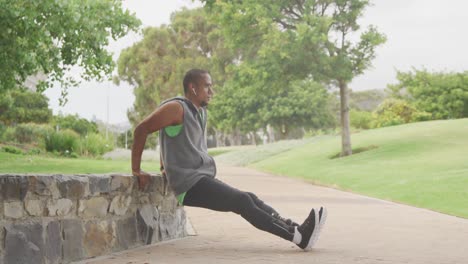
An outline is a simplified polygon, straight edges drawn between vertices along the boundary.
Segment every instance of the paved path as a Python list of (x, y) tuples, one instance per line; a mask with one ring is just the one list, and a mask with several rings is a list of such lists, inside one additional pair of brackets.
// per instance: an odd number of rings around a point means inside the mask
[(222, 167), (218, 170), (220, 179), (240, 189), (254, 192), (262, 199), (271, 205), (284, 215), (301, 222), (305, 218), (311, 207), (327, 206), (329, 214), (327, 223), (315, 248), (309, 252), (304, 252), (292, 243), (255, 229), (239, 216), (232, 213), (220, 213), (197, 208), (186, 208), (189, 217), (198, 235), (178, 240), (132, 250), (83, 263), (122, 264), (171, 263), (307, 263), (370, 263), (375, 264), (400, 263), (443, 264), (447, 263), (468, 264), (468, 220), (408, 206), (388, 202), (312, 185), (302, 181), (260, 173), (246, 168)]

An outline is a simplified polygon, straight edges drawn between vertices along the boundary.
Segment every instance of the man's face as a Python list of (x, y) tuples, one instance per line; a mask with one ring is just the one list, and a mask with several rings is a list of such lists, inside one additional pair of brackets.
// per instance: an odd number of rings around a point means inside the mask
[(194, 88), (196, 92), (196, 96), (194, 96), (198, 99), (200, 106), (204, 107), (208, 105), (214, 94), (211, 77), (209, 74), (204, 74), (198, 81)]

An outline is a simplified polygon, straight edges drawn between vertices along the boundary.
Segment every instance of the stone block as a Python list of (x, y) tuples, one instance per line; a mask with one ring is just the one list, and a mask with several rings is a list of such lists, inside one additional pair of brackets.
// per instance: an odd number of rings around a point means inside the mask
[(26, 176), (25, 176), (3, 175), (5, 176), (0, 177), (0, 184), (2, 187), (2, 193), (1, 193), (4, 200), (23, 200), (27, 194), (29, 185), (27, 176)]
[(139, 193), (138, 196), (138, 204), (142, 205), (147, 204), (151, 203), (150, 202), (149, 194), (145, 193)]
[(69, 199), (57, 199), (59, 200), (50, 199), (47, 203), (47, 207), (48, 215), (51, 216), (66, 216), (70, 214), (73, 210), (74, 206), (72, 201)]
[(178, 201), (175, 196), (171, 194), (171, 195), (166, 196), (165, 199), (162, 200), (158, 206), (159, 210), (163, 212), (174, 212), (178, 205)]
[(66, 263), (82, 259), (86, 256), (85, 255), (83, 244), (83, 240), (84, 236), (83, 228), (81, 220), (73, 219), (65, 219), (61, 220), (63, 240), (62, 249), (63, 258), (63, 262)]
[(89, 181), (87, 177), (71, 176), (64, 176), (60, 175), (56, 177), (58, 189), (59, 189), (61, 197), (71, 199), (78, 199), (83, 198), (89, 195)]
[(60, 192), (57, 186), (57, 182), (55, 177), (51, 176), (42, 175), (39, 175), (35, 176), (31, 176), (30, 179), (30, 190), (36, 194), (42, 196), (52, 196), (52, 198), (56, 199), (60, 198)]
[(154, 243), (159, 241), (159, 224), (158, 226), (159, 218), (159, 213), (156, 207), (149, 205), (145, 205), (137, 210), (137, 231), (141, 241), (145, 244), (149, 244)]
[(23, 203), (24, 202), (18, 201), (15, 201), (11, 202), (4, 202), (4, 213), (5, 217), (16, 219), (22, 218), (24, 214)]
[(42, 236), (43, 228), (41, 223), (35, 222), (24, 222), (26, 223), (12, 225), (5, 227), (5, 252), (4, 259), (5, 263), (14, 264), (40, 264), (44, 263), (44, 258), (43, 254), (44, 250), (44, 242)]
[(107, 221), (90, 221), (85, 224), (85, 230), (84, 249), (85, 247), (87, 257), (91, 257), (108, 254), (114, 245), (115, 241), (115, 231), (111, 223)]
[(79, 210), (78, 210), (80, 215), (86, 217), (104, 217), (107, 215), (107, 211), (109, 206), (109, 203), (107, 199), (103, 197), (93, 197), (93, 198), (86, 200), (80, 200), (79, 203)]
[(122, 219), (116, 221), (116, 227), (117, 243), (118, 249), (128, 249), (137, 245), (138, 242), (137, 237), (137, 229), (136, 220), (134, 216), (128, 218)]
[(125, 215), (131, 203), (132, 199), (130, 196), (127, 196), (119, 195), (115, 197), (114, 197), (111, 203), (109, 211), (110, 212), (116, 215)]
[(111, 175), (111, 191), (118, 191), (122, 192), (131, 193), (132, 191), (133, 186), (136, 180), (136, 177), (130, 176)]
[(111, 178), (106, 176), (89, 176), (89, 190), (91, 195), (98, 195), (106, 193), (110, 193), (111, 189)]
[(44, 211), (45, 207), (45, 202), (41, 200), (25, 200), (25, 208), (27, 212), (30, 216), (43, 216)]
[(181, 208), (177, 208), (175, 212), (167, 213), (161, 213), (160, 216), (159, 227), (161, 240), (163, 241), (178, 238), (183, 237), (187, 235), (186, 222), (186, 216), (185, 211)]
[(159, 225), (159, 229), (161, 241), (163, 241), (171, 239), (176, 238), (178, 225), (179, 224), (177, 219), (175, 215), (174, 214), (166, 213), (162, 213), (160, 214)]
[(161, 195), (164, 194), (164, 181), (162, 176), (154, 176), (150, 178), (150, 182), (148, 188), (147, 187), (147, 192), (159, 192)]
[(46, 248), (45, 246), (46, 251), (45, 253), (48, 264), (58, 264), (62, 263), (62, 241), (60, 223), (59, 221), (52, 221), (47, 224), (46, 231)]
[(150, 203), (157, 206), (161, 205), (164, 202), (162, 201), (166, 198), (160, 192), (156, 191), (157, 192), (151, 192), (149, 193)]

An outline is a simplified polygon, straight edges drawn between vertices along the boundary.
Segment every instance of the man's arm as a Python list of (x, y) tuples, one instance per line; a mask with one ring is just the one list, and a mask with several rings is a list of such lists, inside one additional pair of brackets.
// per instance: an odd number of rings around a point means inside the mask
[(141, 158), (145, 143), (148, 135), (167, 126), (182, 124), (183, 122), (183, 108), (181, 104), (175, 101), (174, 102), (170, 102), (162, 106), (147, 117), (135, 128), (134, 135), (131, 158), (132, 168), (132, 174), (138, 177), (140, 188), (144, 189), (149, 180), (149, 174), (141, 170)]

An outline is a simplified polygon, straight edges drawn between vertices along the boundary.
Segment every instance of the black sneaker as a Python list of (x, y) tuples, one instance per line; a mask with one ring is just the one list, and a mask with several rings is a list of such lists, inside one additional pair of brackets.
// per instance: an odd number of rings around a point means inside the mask
[(299, 224), (288, 218), (289, 219), (284, 218), (279, 215), (276, 214), (272, 216), (283, 222), (289, 226), (299, 226)]
[(316, 234), (318, 230), (319, 220), (319, 213), (314, 210), (316, 209), (312, 209), (309, 215), (305, 220), (304, 223), (297, 227), (298, 231), (300, 232), (302, 237), (301, 242), (297, 245), (304, 250), (307, 251), (311, 249), (316, 240)]
[(315, 244), (318, 239), (321, 232), (326, 221), (328, 213), (326, 208), (322, 207), (321, 207), (319, 211), (319, 221), (318, 225), (317, 230), (318, 231), (314, 232), (314, 237), (312, 242), (310, 243), (313, 245)]

